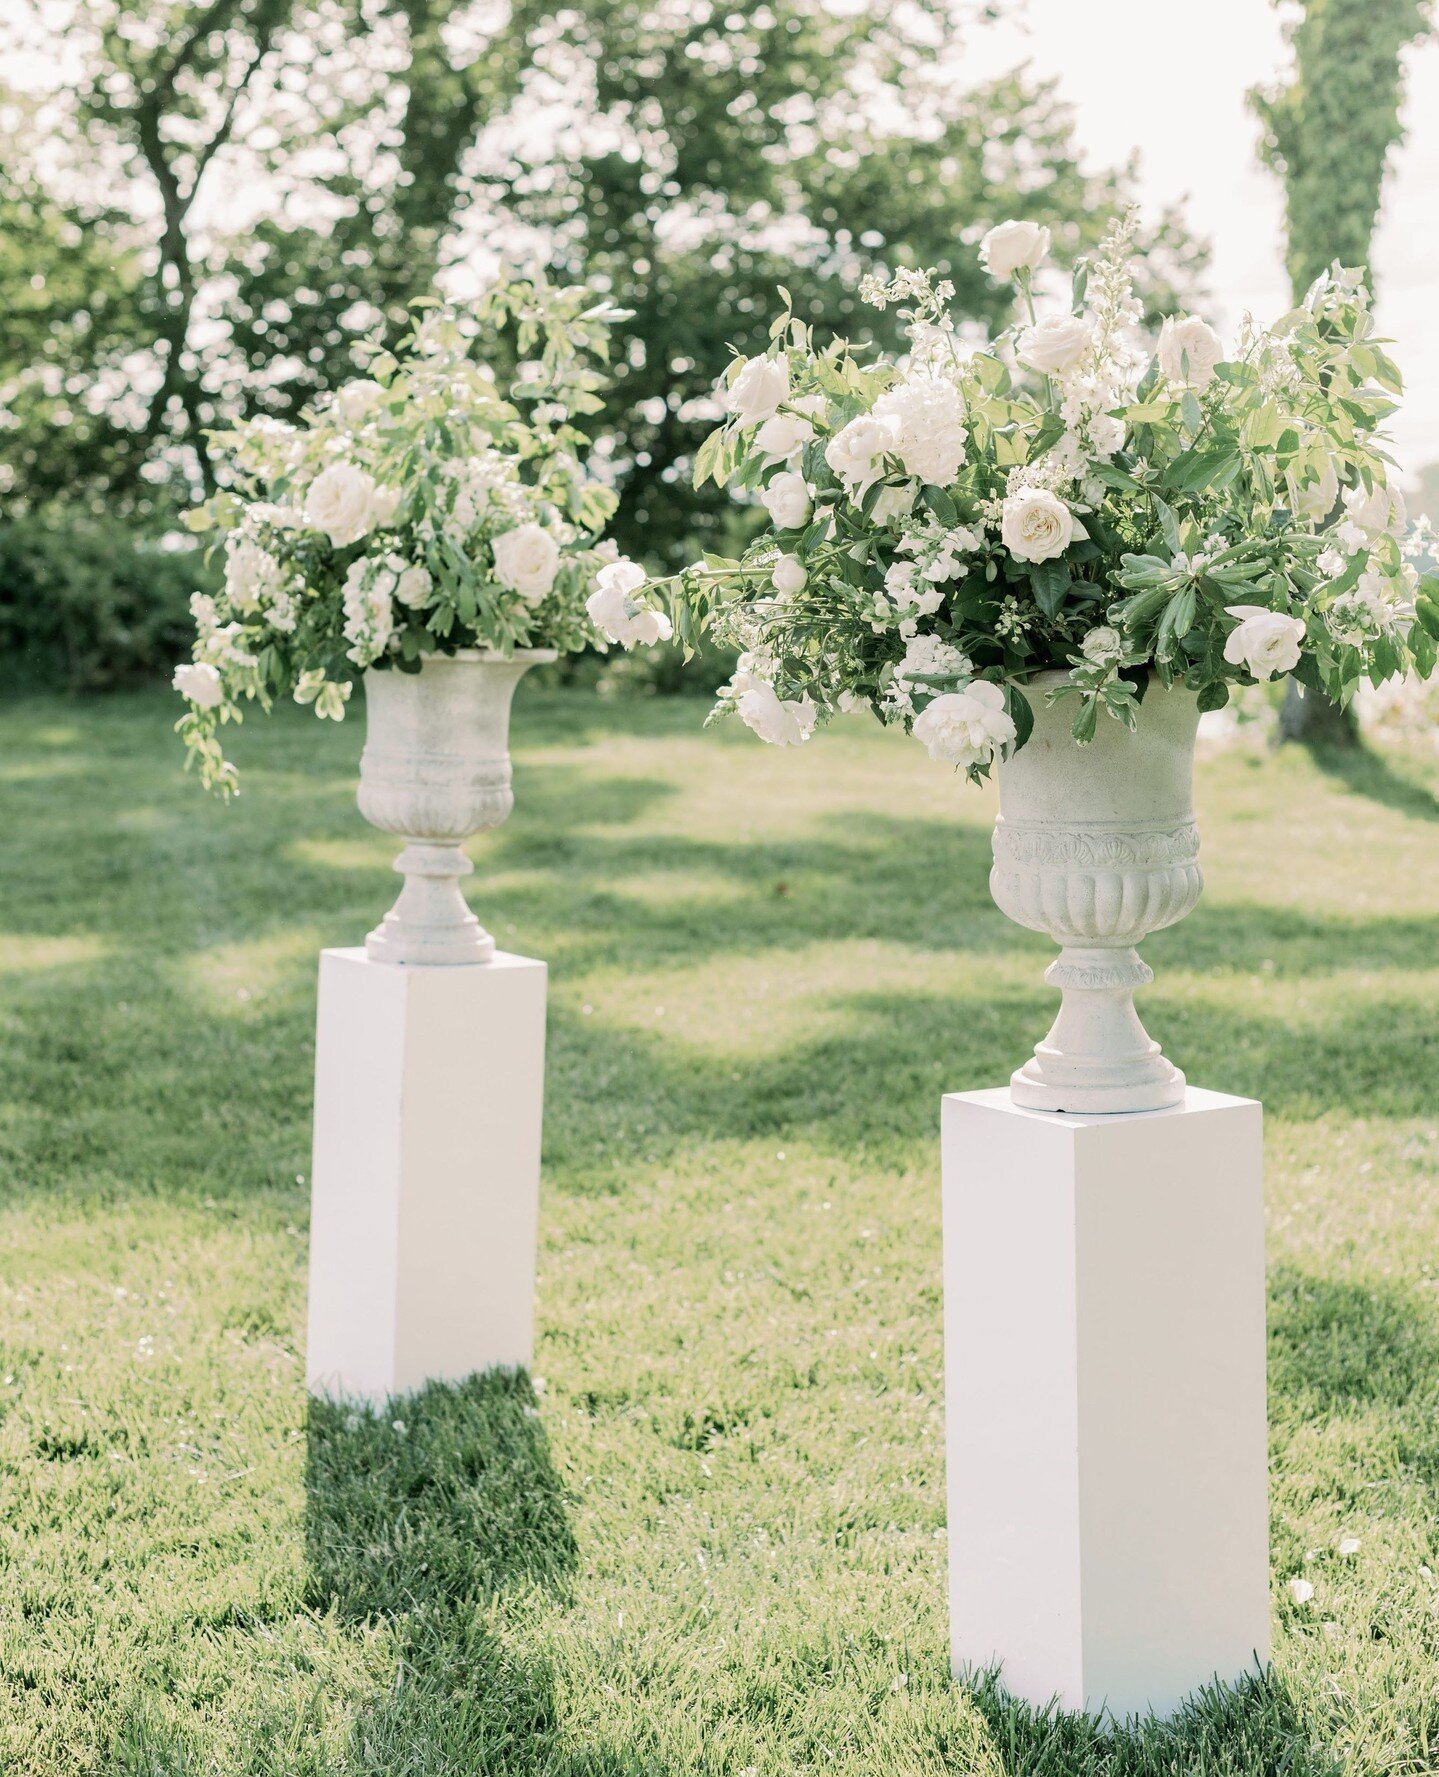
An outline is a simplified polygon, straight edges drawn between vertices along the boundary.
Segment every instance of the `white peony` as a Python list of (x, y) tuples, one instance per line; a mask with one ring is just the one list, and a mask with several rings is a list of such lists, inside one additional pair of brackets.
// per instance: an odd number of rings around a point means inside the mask
[(947, 693), (936, 697), (914, 721), (913, 734), (923, 743), (932, 759), (964, 768), (988, 763), (1017, 736), (1016, 726), (1004, 707), (1004, 694), (999, 687), (987, 681), (973, 681), (964, 691)]
[(1061, 555), (1076, 537), (1083, 538), (1087, 534), (1066, 505), (1051, 490), (1025, 487), (1005, 498), (1002, 511), (1001, 534), (1005, 546), (1016, 559), (1038, 563)]
[(788, 462), (797, 458), (804, 444), (814, 437), (814, 427), (811, 421), (799, 415), (787, 414), (776, 414), (763, 422), (755, 436), (755, 446), (767, 463), (782, 461)]
[(825, 460), (842, 482), (851, 501), (857, 502), (883, 471), (883, 455), (896, 449), (898, 427), (894, 422), (876, 414), (857, 416), (831, 438), (825, 449)]
[(1021, 362), (1033, 369), (1047, 375), (1060, 374), (1071, 368), (1085, 352), (1091, 341), (1090, 323), (1082, 317), (1065, 314), (1056, 314), (1036, 323), (1022, 334), (1017, 343), (1017, 354)]
[(366, 472), (347, 462), (336, 462), (322, 470), (310, 487), (305, 502), (305, 516), (310, 526), (325, 533), (337, 548), (357, 541), (371, 530), (375, 524), (374, 508), (378, 490), (373, 478)]
[(172, 682), (172, 687), (197, 708), (204, 710), (214, 709), (222, 703), (224, 694), (221, 677), (216, 667), (209, 663), (191, 663), (180, 664), (175, 670)]
[(965, 411), (960, 391), (946, 379), (935, 376), (911, 376), (881, 396), (873, 408), (873, 417), (893, 427), (893, 441), (883, 446), (901, 459), (907, 473), (929, 484), (943, 486), (953, 481), (963, 460), (968, 433), (963, 423)]
[(1237, 627), (1225, 638), (1224, 657), (1230, 664), (1247, 668), (1256, 680), (1267, 680), (1276, 675), (1292, 671), (1299, 663), (1306, 630), (1304, 622), (1261, 606), (1238, 605), (1225, 608), (1227, 614), (1237, 620)]
[(393, 596), (402, 604), (411, 609), (421, 608), (429, 601), (433, 588), (433, 581), (428, 569), (421, 565), (413, 565), (405, 568), (398, 574)]
[(1337, 470), (1332, 458), (1325, 456), (1319, 476), (1301, 482), (1291, 473), (1287, 478), (1291, 510), (1296, 518), (1317, 524), (1327, 518), (1339, 497), (1339, 487)]
[(626, 558), (620, 558), (601, 569), (596, 577), (596, 589), (586, 601), (586, 610), (593, 623), (611, 641), (628, 648), (638, 645), (650, 645), (668, 639), (673, 633), (672, 624), (666, 615), (639, 602), (633, 595), (645, 584), (647, 577), (642, 566)]
[(1047, 256), (1052, 236), (1047, 227), (1026, 221), (1010, 220), (996, 226), (983, 237), (979, 250), (980, 262), (989, 275), (997, 279), (1010, 279), (1021, 269), (1033, 269)]
[(807, 573), (800, 561), (792, 555), (782, 554), (777, 557), (771, 571), (771, 579), (776, 592), (783, 597), (802, 591), (807, 582)]
[(817, 714), (815, 706), (809, 698), (792, 701), (781, 700), (771, 685), (758, 680), (736, 700), (737, 712), (748, 727), (764, 741), (777, 745), (798, 745), (808, 740), (813, 732)]
[(1176, 386), (1203, 389), (1213, 378), (1216, 366), (1223, 359), (1223, 344), (1217, 333), (1204, 320), (1191, 316), (1171, 316), (1164, 321), (1158, 341), (1157, 356), (1160, 370), (1169, 383)]
[(1345, 509), (1349, 519), (1363, 532), (1375, 536), (1402, 529), (1406, 518), (1405, 503), (1399, 490), (1377, 480), (1372, 489), (1365, 489), (1362, 485), (1347, 489), (1343, 495)]
[(743, 425), (751, 425), (771, 418), (789, 393), (789, 372), (787, 362), (781, 358), (757, 357), (744, 362), (723, 393), (726, 408)]
[(812, 509), (811, 492), (802, 475), (795, 471), (785, 470), (776, 475), (759, 495), (775, 527), (782, 530), (798, 529), (807, 523)]
[(517, 592), (527, 604), (536, 604), (548, 594), (554, 582), (561, 560), (559, 545), (550, 533), (534, 522), (527, 522), (493, 539), (492, 547), (496, 577), (503, 586)]
[(872, 520), (878, 525), (886, 525), (897, 519), (907, 517), (913, 510), (919, 489), (915, 483), (909, 482), (901, 485), (885, 487), (877, 497), (871, 511)]
[(343, 386), (335, 395), (334, 405), (342, 420), (349, 425), (357, 425), (385, 395), (385, 390), (377, 381), (360, 377)]

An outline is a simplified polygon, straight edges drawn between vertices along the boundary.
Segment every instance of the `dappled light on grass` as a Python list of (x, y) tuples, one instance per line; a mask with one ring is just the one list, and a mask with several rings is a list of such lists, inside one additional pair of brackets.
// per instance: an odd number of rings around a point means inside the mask
[(0, 757), (66, 774), (8, 781), (0, 879), (0, 1481), (13, 1583), (0, 1593), (5, 1777), (85, 1771), (218, 1777), (739, 1777), (875, 1777), (1416, 1777), (1432, 1759), (1439, 1709), (1439, 1548), (1433, 1543), (1439, 1413), (1439, 969), (1439, 825), (1424, 813), (1434, 765), (1397, 755), (1345, 777), (1298, 755), (1215, 757), (1199, 771), (1207, 895), (1191, 919), (1145, 944), (1159, 978), (1141, 997), (1147, 1025), (1196, 1082), (1265, 1098), (1270, 1226), (1276, 1674), (1205, 1700), (1173, 1727), (1103, 1728), (1023, 1710), (990, 1685), (953, 1686), (946, 1647), (937, 1115), (940, 1092), (997, 1083), (1042, 1031), (1056, 999), (1041, 978), (1052, 949), (999, 916), (987, 893), (989, 799), (858, 720), (784, 759), (683, 704), (523, 691), (516, 701), (516, 812), (475, 846), (471, 901), (506, 945), (552, 965), (536, 1375), (443, 1388), (375, 1417), (303, 1402), (301, 1364), (316, 949), (359, 942), (395, 894), (388, 841), (368, 834), (352, 802), (363, 711), (337, 728), (287, 710), (234, 736), (246, 793), (223, 809), (180, 774), (168, 698), (9, 705), (0, 716)]

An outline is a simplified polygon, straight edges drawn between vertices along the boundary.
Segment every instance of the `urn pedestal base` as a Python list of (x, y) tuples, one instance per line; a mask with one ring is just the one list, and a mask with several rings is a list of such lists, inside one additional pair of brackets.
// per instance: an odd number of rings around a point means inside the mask
[(1268, 1658), (1269, 1628), (1261, 1106), (1191, 1087), (1180, 1106), (1144, 1115), (1055, 1116), (1016, 1106), (1005, 1089), (950, 1096), (943, 1101), (944, 1270), (952, 1652), (956, 1672), (999, 1665), (1001, 1683), (1026, 1702), (1125, 1717), (1150, 1710), (1167, 1717), (1204, 1683), (1236, 1680)]
[(497, 1366), (528, 1366), (532, 1357), (547, 973), (544, 963), (500, 952), (485, 966), (409, 968), (373, 962), (359, 948), (323, 952), (319, 980), (307, 1379), (312, 1392), (376, 1404), (434, 1380), (455, 1380)]

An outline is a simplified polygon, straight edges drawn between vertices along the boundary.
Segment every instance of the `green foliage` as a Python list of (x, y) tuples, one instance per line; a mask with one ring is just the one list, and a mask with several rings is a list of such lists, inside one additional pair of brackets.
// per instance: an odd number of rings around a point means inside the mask
[(127, 685), (166, 675), (188, 647), (192, 626), (188, 608), (189, 595), (217, 581), (193, 545), (178, 549), (137, 538), (132, 528), (117, 520), (98, 520), (62, 506), (0, 524), (0, 683), (86, 691)]

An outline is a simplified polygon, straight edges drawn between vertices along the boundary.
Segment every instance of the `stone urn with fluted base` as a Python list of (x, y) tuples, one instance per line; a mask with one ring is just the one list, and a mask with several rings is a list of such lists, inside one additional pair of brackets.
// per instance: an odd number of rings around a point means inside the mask
[(1148, 933), (1175, 924), (1193, 909), (1203, 888), (1191, 791), (1198, 710), (1194, 693), (1150, 683), (1133, 731), (1101, 711), (1094, 741), (1080, 746), (1069, 732), (1078, 703), (1071, 695), (1049, 706), (1045, 693), (1068, 680), (1065, 673), (1040, 674), (1026, 689), (1035, 717), (1033, 733), (1023, 748), (995, 770), (1001, 806), (993, 837), (992, 895), (1002, 911), (1021, 926), (1048, 934), (1062, 949), (1044, 978), (1063, 995), (1057, 1019), (1031, 1059), (1011, 1076), (1011, 1096), (1017, 1104), (1044, 1111), (1090, 1113), (1150, 1111), (1180, 1104), (1186, 1079), (1146, 1033), (1134, 1006), (1134, 992), (1154, 979), (1135, 949)]
[(365, 674), (367, 737), (362, 756), (358, 805), (367, 822), (405, 841), (393, 868), (405, 877), (404, 887), (386, 918), (366, 938), (366, 954), (372, 961), (423, 966), (488, 963), (495, 956), (495, 942), (466, 904), (459, 882), (474, 868), (461, 846), (466, 837), (502, 824), (514, 807), (508, 735), (511, 702), (516, 683), (530, 667), (557, 659), (553, 650), (517, 650), (511, 655), (471, 650), (427, 657), (417, 673), (371, 669)]

